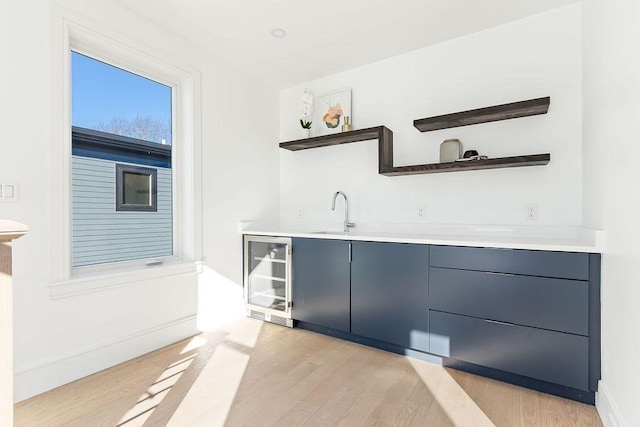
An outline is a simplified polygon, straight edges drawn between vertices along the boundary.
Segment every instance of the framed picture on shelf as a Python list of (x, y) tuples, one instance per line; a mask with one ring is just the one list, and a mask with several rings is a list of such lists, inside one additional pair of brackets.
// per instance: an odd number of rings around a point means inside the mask
[(344, 117), (349, 116), (352, 124), (353, 120), (351, 113), (351, 89), (347, 89), (322, 95), (318, 97), (318, 109), (317, 107), (318, 116), (316, 122), (318, 125), (320, 135), (332, 134), (341, 132), (341, 128), (344, 123)]

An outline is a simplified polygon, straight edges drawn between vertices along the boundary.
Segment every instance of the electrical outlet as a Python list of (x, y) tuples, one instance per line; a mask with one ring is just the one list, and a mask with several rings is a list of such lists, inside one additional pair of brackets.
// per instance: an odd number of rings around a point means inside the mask
[(300, 218), (304, 218), (304, 208), (299, 208), (297, 212), (297, 217)]
[(417, 209), (417, 217), (422, 220), (426, 219), (426, 207), (424, 206), (418, 206)]
[(538, 208), (537, 204), (530, 203), (526, 205), (526, 210), (525, 217), (527, 220), (536, 221), (538, 218)]

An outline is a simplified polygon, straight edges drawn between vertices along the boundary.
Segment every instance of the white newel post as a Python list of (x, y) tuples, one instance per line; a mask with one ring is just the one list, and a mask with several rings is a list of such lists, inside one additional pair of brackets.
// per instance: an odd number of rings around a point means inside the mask
[(13, 426), (13, 332), (12, 319), (13, 315), (12, 308), (12, 252), (11, 241), (25, 235), (29, 228), (22, 224), (12, 221), (0, 219), (0, 426)]

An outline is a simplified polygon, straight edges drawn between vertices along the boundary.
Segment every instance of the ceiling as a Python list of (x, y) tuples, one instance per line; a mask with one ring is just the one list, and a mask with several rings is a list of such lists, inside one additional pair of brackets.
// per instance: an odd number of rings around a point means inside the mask
[[(577, 0), (350, 0), (325, 3), (309, 0), (116, 0), (122, 5), (176, 34), (209, 50), (221, 60), (241, 68), (247, 73), (281, 88), (287, 87), (421, 48), (568, 4)], [(279, 40), (269, 34), (273, 28), (284, 28), (288, 34)]]

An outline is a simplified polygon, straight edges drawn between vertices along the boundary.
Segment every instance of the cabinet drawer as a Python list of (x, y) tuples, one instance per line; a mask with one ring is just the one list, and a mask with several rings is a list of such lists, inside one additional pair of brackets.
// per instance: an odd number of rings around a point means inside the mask
[(589, 280), (589, 260), (587, 253), (556, 252), (509, 249), (446, 246), (439, 246), (433, 245), (430, 250), (430, 266), (492, 272), (584, 280)]
[(470, 316), (583, 335), (589, 335), (588, 323), (589, 293), (588, 282), (584, 281), (512, 275), (507, 274), (437, 268), (431, 267), (429, 271), (429, 300), (431, 309)]
[(469, 317), (430, 310), (430, 352), (435, 354), (553, 383), (588, 391), (588, 338), (569, 334), (495, 322)]

